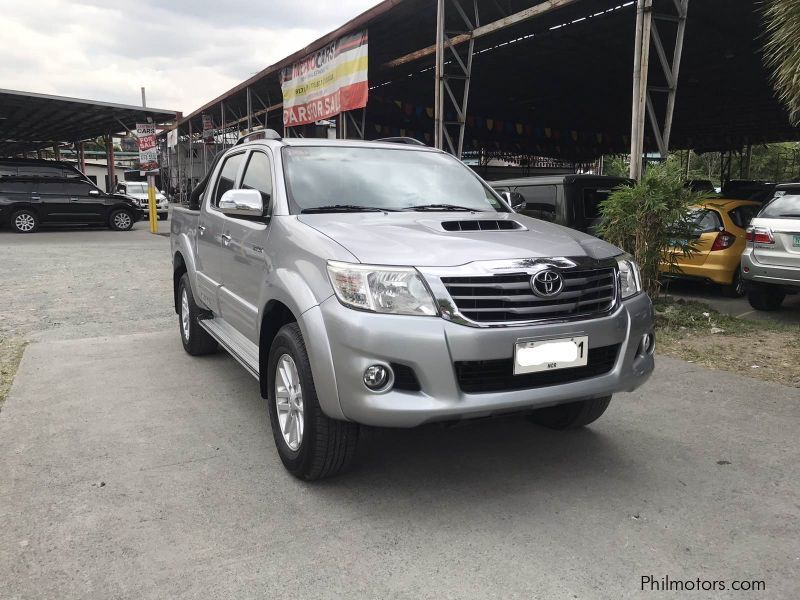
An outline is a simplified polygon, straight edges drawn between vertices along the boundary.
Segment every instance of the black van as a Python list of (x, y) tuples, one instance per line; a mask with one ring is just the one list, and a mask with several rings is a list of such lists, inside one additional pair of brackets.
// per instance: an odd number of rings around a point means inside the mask
[(562, 175), (531, 177), (493, 181), (488, 183), (509, 201), (518, 213), (558, 224), (585, 232), (592, 233), (600, 219), (599, 206), (616, 187), (633, 184), (631, 179), (607, 176), (584, 174)]
[(33, 233), (43, 224), (103, 225), (115, 230), (129, 230), (142, 216), (141, 208), (133, 199), (117, 194), (106, 194), (89, 181), (76, 177), (47, 176), (0, 176), (0, 226), (9, 226), (14, 231), (20, 233)]

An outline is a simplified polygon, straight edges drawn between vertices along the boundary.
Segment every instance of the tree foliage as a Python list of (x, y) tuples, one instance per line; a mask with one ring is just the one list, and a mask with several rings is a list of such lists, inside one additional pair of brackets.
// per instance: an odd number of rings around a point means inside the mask
[(764, 49), (765, 64), (773, 73), (773, 83), (779, 97), (788, 109), (791, 121), (795, 124), (800, 123), (800, 48), (797, 43), (800, 38), (800, 3), (796, 0), (770, 0), (764, 3), (764, 19), (766, 31), (766, 41)]
[(691, 208), (703, 201), (705, 195), (688, 190), (673, 162), (649, 166), (639, 183), (632, 186), (622, 186), (616, 189), (601, 206), (601, 221), (598, 232), (601, 237), (631, 254), (640, 266), (644, 288), (654, 299), (660, 293), (659, 266), (665, 260), (674, 270), (676, 259), (682, 255), (690, 255), (695, 249), (695, 223)]

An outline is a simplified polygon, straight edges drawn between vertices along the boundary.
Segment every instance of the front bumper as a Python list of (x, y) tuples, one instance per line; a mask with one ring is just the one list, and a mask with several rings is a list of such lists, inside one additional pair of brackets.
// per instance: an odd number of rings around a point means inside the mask
[[(651, 302), (645, 293), (623, 302), (609, 315), (579, 321), (542, 323), (524, 326), (477, 328), (454, 323), (441, 318), (388, 315), (357, 311), (343, 306), (332, 296), (303, 315), (300, 322), (309, 351), (321, 406), (327, 415), (374, 426), (413, 427), (427, 422), (489, 416), (497, 413), (518, 411), (634, 390), (646, 381), (655, 367), (652, 353), (641, 352), (640, 345), (644, 333), (653, 333), (653, 314)], [(590, 349), (618, 345), (619, 350), (609, 370), (602, 375), (529, 389), (468, 393), (461, 389), (454, 364), (458, 362), (499, 360), (512, 358), (515, 342), (522, 338), (547, 339), (570, 337), (575, 335), (588, 335)], [(390, 390), (378, 393), (370, 391), (363, 383), (363, 371), (371, 364), (400, 364), (414, 369), (421, 391)]]
[(766, 265), (758, 262), (753, 256), (752, 252), (748, 250), (742, 255), (741, 262), (743, 279), (747, 282), (763, 283), (768, 284), (791, 288), (800, 288), (800, 267), (794, 267), (782, 265)]

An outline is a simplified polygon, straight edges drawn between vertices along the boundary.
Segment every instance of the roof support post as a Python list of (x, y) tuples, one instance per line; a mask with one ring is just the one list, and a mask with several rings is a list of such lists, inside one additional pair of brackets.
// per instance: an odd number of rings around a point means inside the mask
[(106, 137), (106, 148), (107, 170), (108, 182), (106, 192), (110, 193), (114, 190), (116, 181), (115, 166), (115, 160), (113, 142), (113, 136), (109, 133)]
[(252, 119), (253, 115), (252, 104), (252, 99), (250, 87), (248, 86), (246, 89), (246, 94), (247, 116), (247, 127), (248, 133), (252, 131)]
[[(636, 42), (634, 64), (634, 102), (632, 116), (631, 155), (631, 177), (638, 180), (641, 176), (641, 159), (634, 162), (634, 156), (641, 157), (643, 152), (644, 122), (643, 112), (646, 109), (662, 161), (668, 156), (686, 24), (689, 0), (674, 0), (678, 15), (653, 14), (652, 0), (637, 0)], [(667, 86), (648, 86), (649, 49), (651, 40), (656, 51)], [(672, 59), (669, 59), (658, 26), (659, 22), (676, 23), (676, 34)], [(652, 93), (666, 93), (667, 97), (662, 128), (660, 124), (652, 97)]]
[(224, 101), (220, 101), (221, 119), (222, 144), (222, 151), (225, 151), (226, 147), (226, 124), (225, 105)]
[(437, 0), (437, 12), (435, 42), (435, 66), (434, 73), (435, 77), (434, 98), (434, 147), (438, 149), (443, 149), (443, 113), (443, 106), (442, 99), (443, 84), (442, 75), (444, 34), (445, 0)]
[(84, 175), (86, 170), (85, 151), (85, 146), (83, 140), (77, 143), (78, 158), (79, 162), (79, 167), (81, 171)]
[(54, 154), (54, 160), (59, 161), (61, 160), (60, 149), (60, 148), (59, 144), (55, 143), (52, 146), (52, 147)]
[[(443, 149), (460, 158), (462, 154), (471, 75), (474, 45), (473, 31), (480, 25), (477, 0), (473, 0), (474, 21), (470, 19), (459, 0), (450, 0), (464, 24), (465, 31), (456, 33), (456, 37), (468, 40), (465, 56), (457, 47), (449, 33), (444, 31), (447, 0), (439, 0), (437, 7), (437, 45), (435, 75), (435, 144), (437, 148)], [(448, 119), (450, 112), (454, 117)], [(445, 56), (447, 49), (449, 54)]]
[(187, 154), (189, 162), (188, 175), (189, 183), (189, 187), (187, 191), (187, 198), (192, 189), (193, 185), (192, 183), (194, 167), (193, 146), (193, 139), (192, 122), (189, 118), (188, 129), (188, 150)]
[(631, 136), (630, 178), (638, 181), (642, 174), (642, 163), (645, 111), (647, 92), (647, 84), (649, 57), (650, 32), (652, 17), (652, 0), (637, 0), (636, 27), (634, 57), (632, 107)]

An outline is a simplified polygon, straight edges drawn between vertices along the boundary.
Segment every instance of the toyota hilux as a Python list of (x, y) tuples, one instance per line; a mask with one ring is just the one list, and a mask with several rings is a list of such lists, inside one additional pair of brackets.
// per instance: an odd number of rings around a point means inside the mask
[(579, 428), (596, 420), (608, 408), (612, 393), (634, 390), (646, 381), (654, 368), (653, 310), (634, 261), (619, 249), (587, 234), (515, 213), (499, 194), (454, 156), (420, 145), (394, 142), (283, 138), (269, 129), (222, 152), (185, 207), (175, 208), (171, 226), (175, 305), (183, 347), (192, 356), (213, 352), (221, 345), (258, 381), (267, 405), (278, 454), (289, 473), (308, 481), (339, 473), (353, 458), (361, 426), (405, 427), (514, 413), (526, 414), (536, 423), (555, 429)]

